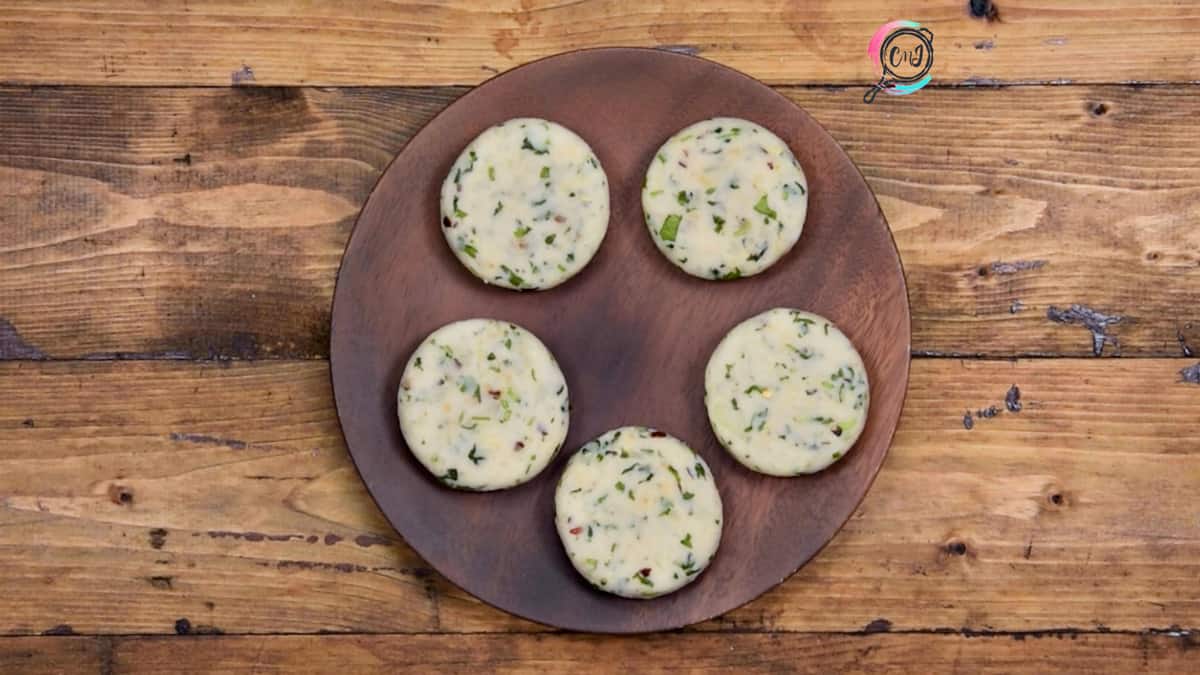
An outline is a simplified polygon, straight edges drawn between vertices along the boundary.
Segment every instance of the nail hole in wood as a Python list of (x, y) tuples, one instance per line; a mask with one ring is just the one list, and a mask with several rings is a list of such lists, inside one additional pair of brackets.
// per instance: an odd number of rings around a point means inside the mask
[(965, 555), (967, 551), (967, 547), (965, 543), (959, 541), (955, 541), (946, 545), (945, 550), (949, 553), (960, 556)]
[(1106, 103), (1101, 102), (1092, 104), (1090, 111), (1094, 117), (1099, 117), (1105, 115), (1109, 109)]
[(1049, 498), (1052, 503), (1057, 506), (1061, 506), (1064, 502), (1064, 497), (1059, 493), (1054, 493)]
[(999, 14), (998, 9), (994, 3), (990, 0), (969, 0), (968, 5), (968, 9), (972, 17), (985, 19), (990, 22), (999, 20)]

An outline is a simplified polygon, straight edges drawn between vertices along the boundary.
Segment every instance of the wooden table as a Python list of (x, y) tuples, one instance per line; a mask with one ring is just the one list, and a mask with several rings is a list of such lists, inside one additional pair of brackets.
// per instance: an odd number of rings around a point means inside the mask
[[(850, 3), (650, 1), (348, 2), (96, 0), (73, 4), (3, 0), (0, 9), (0, 495), (0, 672), (522, 670), (565, 672), (602, 667), (836, 671), (1195, 670), (1200, 605), (1200, 295), (1200, 7), (1188, 3), (878, 0)], [(913, 371), (905, 412), (890, 456), (865, 502), (825, 551), (779, 588), (720, 619), (672, 634), (619, 638), (558, 633), (484, 606), (432, 571), (381, 518), (349, 461), (334, 414), (327, 363), (330, 300), (340, 255), (359, 208), (384, 166), (422, 124), (472, 84), (520, 63), (572, 47), (630, 43), (699, 54), (760, 77), (809, 110), (844, 145), (878, 194), (906, 264), (913, 312)], [(898, 17), (920, 21), (935, 33), (934, 85), (914, 95), (860, 102), (873, 73), (863, 50), (877, 26)], [(1006, 393), (1020, 390), (1021, 412), (1006, 410)]]

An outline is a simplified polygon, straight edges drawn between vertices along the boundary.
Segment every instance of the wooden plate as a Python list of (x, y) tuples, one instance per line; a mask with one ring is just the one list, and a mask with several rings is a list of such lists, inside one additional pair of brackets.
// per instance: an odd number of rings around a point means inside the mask
[[(703, 59), (645, 49), (596, 49), (555, 56), (506, 72), (461, 96), (418, 133), (386, 170), (362, 210), (342, 261), (332, 311), (331, 369), (338, 413), (351, 454), (369, 490), (395, 528), (416, 551), (455, 584), (488, 603), (534, 621), (574, 630), (633, 632), (670, 629), (710, 618), (741, 606), (787, 578), (826, 544), (857, 507), (881, 465), (897, 425), (909, 375), (910, 319), (904, 275), (890, 231), (866, 182), (840, 147), (808, 114), (771, 89), (744, 75)], [(537, 479), (510, 491), (476, 494), (453, 491), (433, 480), (408, 452), (398, 428), (395, 391), (407, 358), (425, 336), (444, 323), (473, 316), (514, 321), (536, 333), (555, 354), (568, 380), (573, 410), (565, 449)], [(611, 208), (609, 232), (596, 257), (577, 277), (550, 291), (521, 293), (485, 286), (459, 265), (440, 233), (438, 196), (441, 183), (461, 148), (489, 125), (524, 115), (561, 122), (588, 141), (610, 178)], [(715, 561), (697, 581), (675, 594), (648, 601), (623, 599), (593, 590), (572, 570), (553, 526), (553, 494), (564, 460), (579, 446), (609, 429), (630, 424), (654, 425), (686, 441), (712, 466), (725, 507), (725, 533)], [(833, 319), (861, 351), (872, 383), (872, 401), (865, 431), (854, 449), (831, 469), (810, 477), (779, 479), (751, 473), (726, 454), (710, 431), (703, 400), (704, 366), (721, 337), (743, 319), (777, 305), (811, 310)], [(807, 174), (811, 194), (807, 222), (798, 245), (769, 272), (723, 284), (689, 277), (659, 254), (644, 227), (639, 195), (643, 175), (657, 148), (679, 128), (713, 116), (743, 117), (771, 129), (790, 145)]]

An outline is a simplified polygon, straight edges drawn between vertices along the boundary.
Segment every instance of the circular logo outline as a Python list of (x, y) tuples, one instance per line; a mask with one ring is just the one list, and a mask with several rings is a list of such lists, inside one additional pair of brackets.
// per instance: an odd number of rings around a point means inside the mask
[[(886, 23), (877, 30), (872, 37), (867, 50), (879, 77), (879, 82), (871, 87), (864, 96), (864, 102), (871, 103), (880, 89), (891, 95), (906, 95), (914, 93), (928, 84), (931, 80), (930, 71), (934, 62), (933, 32), (915, 21), (899, 20)], [(884, 61), (884, 53), (893, 40), (900, 35), (910, 35), (917, 38), (926, 49), (928, 57), (920, 73), (912, 77), (901, 77), (887, 66)]]

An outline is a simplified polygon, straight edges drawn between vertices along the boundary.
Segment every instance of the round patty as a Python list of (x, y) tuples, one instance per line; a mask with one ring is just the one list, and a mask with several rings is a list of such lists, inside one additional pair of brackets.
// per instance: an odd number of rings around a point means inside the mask
[(865, 426), (869, 404), (869, 389), (866, 368), (851, 342), (832, 322), (818, 315), (793, 309), (776, 308), (750, 318), (732, 329), (713, 352), (705, 371), (705, 401), (712, 429), (724, 447), (741, 463), (758, 472), (778, 476), (789, 476), (820, 471), (847, 454)]
[(769, 268), (794, 246), (802, 231), (807, 211), (808, 189), (804, 172), (786, 144), (767, 129), (743, 119), (715, 118), (691, 125), (670, 138), (652, 159), (643, 185), (642, 204), (647, 226), (657, 247), (669, 260), (691, 275), (712, 280), (728, 280), (757, 274)]
[(441, 190), (441, 219), (443, 235), (460, 262), (484, 282), (518, 290), (546, 289), (559, 285), (580, 271), (593, 258), (605, 235), (609, 219), (608, 180), (595, 154), (583, 139), (561, 125), (541, 119), (516, 118), (487, 129), (467, 146), (451, 168)]
[(583, 446), (568, 462), (556, 490), (556, 527), (572, 564), (587, 581), (600, 590), (631, 598), (650, 598), (669, 593), (691, 582), (711, 562), (720, 541), (723, 519), (722, 504), (709, 467), (700, 456), (681, 441), (662, 432), (642, 427), (624, 427), (608, 432)]
[(545, 467), (564, 442), (568, 428), (568, 394), (564, 376), (549, 350), (536, 336), (515, 324), (489, 319), (473, 319), (447, 324), (430, 334), (413, 353), (404, 370), (398, 392), (398, 414), (402, 434), (411, 452), (429, 472), (450, 487), (479, 491), (502, 489), (530, 480)]

